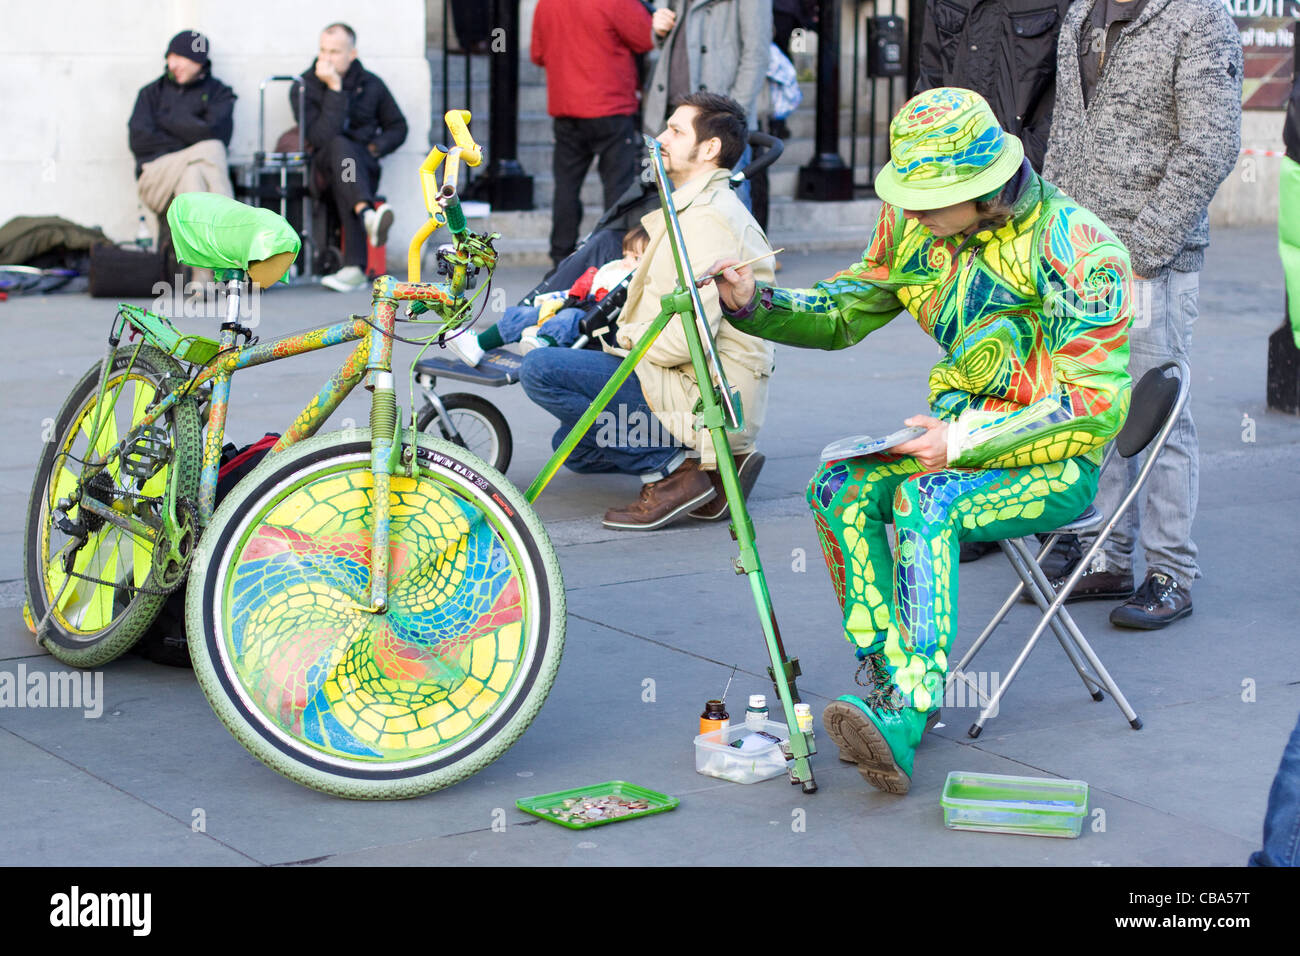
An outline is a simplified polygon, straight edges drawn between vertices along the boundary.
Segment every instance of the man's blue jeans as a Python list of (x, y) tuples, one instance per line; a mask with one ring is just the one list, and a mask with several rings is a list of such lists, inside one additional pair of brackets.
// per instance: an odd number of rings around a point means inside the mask
[(1248, 859), (1251, 866), (1300, 866), (1300, 718), (1286, 745), (1270, 791), (1264, 825), (1263, 848)]
[[(1135, 545), (1144, 549), (1148, 573), (1156, 570), (1170, 576), (1186, 589), (1200, 576), (1196, 547), (1190, 536), (1198, 501), (1199, 473), (1198, 438), (1189, 403), (1183, 409), (1148, 480), (1137, 507), (1131, 507), (1104, 544), (1105, 570), (1117, 573), (1132, 572)], [(1167, 270), (1158, 277), (1134, 281), (1134, 319), (1130, 332), (1129, 372), (1135, 385), (1148, 370), (1176, 357), (1189, 362), (1190, 343), (1198, 311), (1199, 274)], [(1112, 514), (1135, 480), (1142, 455), (1112, 463), (1102, 475), (1095, 504), (1103, 514)], [(1096, 535), (1079, 535), (1085, 549), (1090, 546)]]
[[(647, 477), (664, 474), (682, 451), (680, 443), (664, 428), (645, 401), (639, 380), (635, 373), (628, 378), (567, 459), (566, 467), (581, 473), (626, 473)], [(533, 350), (524, 356), (519, 379), (528, 397), (559, 419), (560, 424), (552, 438), (552, 448), (556, 450), (618, 368), (621, 358), (598, 351), (585, 349), (549, 348)]]

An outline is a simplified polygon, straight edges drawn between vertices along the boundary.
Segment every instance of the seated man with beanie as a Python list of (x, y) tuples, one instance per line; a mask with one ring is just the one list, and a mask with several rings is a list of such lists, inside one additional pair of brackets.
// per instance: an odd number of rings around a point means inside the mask
[(232, 136), (235, 95), (230, 88), (211, 75), (210, 45), (206, 37), (194, 30), (178, 32), (167, 48), (164, 74), (140, 90), (129, 122), (129, 146), (136, 160), (137, 188), (141, 202), (161, 218), (175, 194), (187, 192), (210, 192), (233, 197), (225, 152)]
[[(343, 231), (343, 267), (338, 271), (321, 279), (322, 285), (340, 293), (354, 290), (366, 284), (367, 241), (374, 246), (384, 246), (394, 218), (391, 207), (377, 200), (376, 192), (380, 176), (380, 158), (396, 150), (405, 141), (408, 130), (406, 119), (382, 79), (364, 69), (357, 56), (355, 31), (344, 23), (333, 23), (322, 30), (318, 57), (302, 77), (305, 87), (304, 117), (299, 117), (311, 155), (312, 179), (322, 196), (336, 208)], [(298, 95), (296, 84), (290, 95), (296, 116)]]

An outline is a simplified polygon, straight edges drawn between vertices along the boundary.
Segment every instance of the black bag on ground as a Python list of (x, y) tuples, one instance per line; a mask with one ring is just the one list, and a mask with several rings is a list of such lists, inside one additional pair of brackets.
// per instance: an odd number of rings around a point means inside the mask
[(91, 246), (90, 255), (89, 292), (92, 297), (125, 298), (138, 298), (156, 295), (155, 287), (158, 283), (171, 281), (171, 277), (166, 274), (165, 257), (162, 253), (112, 245)]
[[(185, 601), (186, 587), (182, 586), (169, 596), (159, 614), (146, 633), (133, 648), (134, 652), (157, 663), (179, 667), (191, 667), (185, 628)], [(281, 435), (268, 432), (262, 439), (238, 449), (233, 443), (227, 443), (223, 449), (215, 501), (220, 502), (231, 489), (260, 463)]]

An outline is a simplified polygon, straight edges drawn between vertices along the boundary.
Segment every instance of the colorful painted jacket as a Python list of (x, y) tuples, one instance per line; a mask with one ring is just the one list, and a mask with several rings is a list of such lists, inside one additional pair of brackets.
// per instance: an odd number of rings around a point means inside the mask
[(1082, 455), (1099, 464), (1102, 448), (1125, 422), (1130, 394), (1128, 328), (1132, 315), (1132, 284), (1128, 252), (1100, 221), (1030, 169), (1027, 161), (1002, 197), (1014, 196), (1014, 214), (1005, 226), (966, 237), (939, 238), (888, 203), (882, 207), (869, 248), (859, 263), (808, 290), (787, 290), (760, 284), (752, 304), (727, 317), (742, 330), (773, 341), (806, 347), (840, 349), (856, 343), (906, 309), (947, 354), (929, 373), (931, 414), (950, 423), (948, 461), (952, 467), (1010, 467), (1060, 460)]

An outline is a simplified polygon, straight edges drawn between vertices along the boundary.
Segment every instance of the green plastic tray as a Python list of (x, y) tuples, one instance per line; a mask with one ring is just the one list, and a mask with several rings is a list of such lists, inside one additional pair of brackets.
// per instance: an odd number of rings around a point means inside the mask
[(941, 801), (943, 807), (945, 826), (954, 829), (1072, 838), (1079, 835), (1088, 804), (1088, 786), (1084, 781), (988, 774), (953, 771), (947, 777)]
[[(516, 807), (525, 812), (570, 829), (583, 829), (630, 820), (675, 809), (680, 803), (680, 799), (620, 780), (616, 780), (517, 800)], [(562, 807), (564, 800), (575, 798), (600, 798), (612, 795), (622, 799), (640, 799), (648, 802), (648, 808), (634, 811), (624, 816), (584, 821), (562, 820), (548, 811), (554, 808)]]

